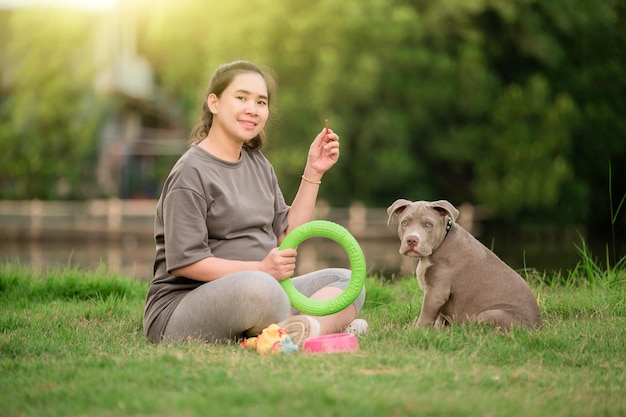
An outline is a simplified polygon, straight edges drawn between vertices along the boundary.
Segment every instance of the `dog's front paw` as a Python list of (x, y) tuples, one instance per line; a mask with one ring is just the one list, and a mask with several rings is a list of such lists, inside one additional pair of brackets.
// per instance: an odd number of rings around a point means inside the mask
[(418, 328), (433, 327), (435, 324), (435, 320), (426, 319), (426, 318), (420, 316), (417, 320), (415, 326)]

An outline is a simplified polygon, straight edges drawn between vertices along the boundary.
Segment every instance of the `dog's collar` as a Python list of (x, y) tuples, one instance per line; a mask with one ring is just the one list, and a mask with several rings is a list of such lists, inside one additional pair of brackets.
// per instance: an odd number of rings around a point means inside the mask
[(446, 229), (446, 233), (444, 237), (444, 239), (446, 238), (452, 227), (453, 223), (452, 218), (450, 217), (447, 218)]

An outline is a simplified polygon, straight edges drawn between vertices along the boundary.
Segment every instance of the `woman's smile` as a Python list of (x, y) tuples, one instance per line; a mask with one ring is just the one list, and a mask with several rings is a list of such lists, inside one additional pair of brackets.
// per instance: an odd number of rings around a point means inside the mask
[(247, 130), (255, 130), (257, 127), (257, 122), (249, 120), (241, 120), (240, 118), (239, 122), (242, 127)]

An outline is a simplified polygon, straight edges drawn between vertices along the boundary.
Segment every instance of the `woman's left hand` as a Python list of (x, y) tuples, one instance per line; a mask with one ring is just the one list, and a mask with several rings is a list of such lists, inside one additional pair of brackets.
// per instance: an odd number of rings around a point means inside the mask
[(307, 159), (307, 167), (305, 170), (305, 174), (309, 179), (317, 181), (321, 179), (322, 175), (336, 163), (339, 157), (339, 136), (330, 129), (325, 128), (317, 135), (310, 147)]

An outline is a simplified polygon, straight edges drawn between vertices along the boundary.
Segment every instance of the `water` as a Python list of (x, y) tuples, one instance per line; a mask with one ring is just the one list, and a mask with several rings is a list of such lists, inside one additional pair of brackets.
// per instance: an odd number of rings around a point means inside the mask
[[(156, 200), (124, 200), (113, 199), (81, 202), (0, 201), (0, 262), (19, 259), (21, 263), (43, 270), (50, 267), (76, 266), (87, 269), (96, 269), (102, 266), (114, 272), (144, 280), (151, 279), (154, 248), (152, 233)], [(582, 259), (576, 247), (582, 244), (577, 228), (549, 227), (543, 226), (525, 230), (506, 230), (487, 221), (477, 222), (468, 220), (464, 227), (473, 229), (483, 243), (516, 270), (535, 269), (541, 272), (566, 271), (573, 268)], [(386, 209), (368, 209), (358, 204), (345, 208), (332, 208), (319, 203), (316, 207), (317, 216), (345, 226), (359, 242), (365, 255), (368, 274), (388, 278), (414, 274), (416, 261), (398, 254), (399, 243), (395, 226), (388, 226)], [(297, 273), (301, 274), (325, 267), (350, 267), (344, 249), (330, 239), (312, 238), (303, 242), (298, 249)], [(605, 241), (592, 244), (587, 243), (600, 265), (606, 258)], [(618, 259), (626, 254), (626, 240), (622, 239), (617, 248)], [(459, 217), (473, 219), (473, 215)]]
[[(126, 235), (117, 241), (79, 240), (45, 241), (35, 241), (27, 240), (0, 242), (0, 261), (10, 261), (18, 258), (23, 265), (30, 265), (43, 271), (47, 268), (73, 266), (94, 270), (101, 266), (114, 272), (142, 280), (149, 280), (152, 275), (152, 267), (154, 252), (154, 244), (151, 239)], [(582, 258), (574, 245), (580, 243), (574, 241), (555, 244), (545, 243), (515, 244), (496, 241), (483, 243), (492, 248), (501, 258), (515, 269), (529, 268), (541, 271), (565, 271), (574, 267)], [(399, 242), (395, 236), (385, 236), (378, 239), (363, 239), (358, 241), (365, 255), (368, 274), (379, 275), (389, 279), (398, 276), (414, 274), (416, 260), (401, 256), (398, 252)], [(298, 248), (297, 275), (325, 267), (349, 267), (349, 260), (344, 250), (335, 242), (322, 238), (311, 238), (302, 243)], [(594, 254), (599, 255), (600, 260), (604, 259), (604, 246), (597, 245)]]
[[(102, 266), (109, 270), (138, 279), (151, 279), (154, 253), (154, 242), (128, 236), (118, 242), (78, 241), (21, 241), (0, 243), (0, 261), (6, 262), (18, 259), (21, 264), (32, 266), (41, 271), (51, 268), (77, 267), (94, 270)], [(313, 238), (301, 243), (298, 249), (297, 275), (325, 267), (350, 267), (350, 262), (342, 247), (334, 242), (320, 238)], [(411, 273), (415, 267), (412, 261), (399, 255), (396, 248), (384, 242), (368, 242), (360, 245), (364, 252), (369, 273), (378, 273), (383, 270), (386, 274)]]
[(17, 260), (23, 265), (29, 265), (43, 272), (49, 268), (78, 267), (82, 269), (95, 270), (102, 266), (113, 272), (139, 279), (149, 279), (152, 274), (152, 265), (154, 253), (154, 245), (149, 242), (139, 240), (135, 238), (127, 238), (120, 242), (77, 241), (27, 241), (5, 242), (0, 243), (1, 260), (6, 262)]

